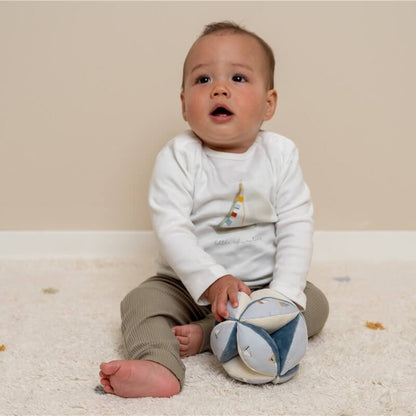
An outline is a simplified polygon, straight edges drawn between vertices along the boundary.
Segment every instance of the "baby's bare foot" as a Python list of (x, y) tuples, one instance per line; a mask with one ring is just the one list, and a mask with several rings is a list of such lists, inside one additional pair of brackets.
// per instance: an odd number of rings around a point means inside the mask
[(135, 397), (170, 397), (180, 392), (180, 385), (178, 380), (174, 374), (165, 367), (155, 362), (150, 361), (132, 360), (121, 360), (100, 364), (100, 370), (101, 383), (105, 392), (115, 394), (119, 396), (128, 398)]
[(199, 325), (193, 324), (186, 325), (178, 326), (171, 328), (180, 344), (180, 357), (185, 357), (197, 354), (200, 350), (203, 339), (203, 333), (202, 329)]

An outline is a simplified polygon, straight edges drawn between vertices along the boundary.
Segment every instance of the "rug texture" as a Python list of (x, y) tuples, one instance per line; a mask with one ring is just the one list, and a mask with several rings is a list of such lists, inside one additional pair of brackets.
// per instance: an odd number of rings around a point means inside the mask
[(308, 278), (328, 295), (331, 311), (325, 329), (310, 341), (298, 374), (290, 381), (281, 385), (246, 385), (230, 379), (211, 353), (206, 353), (184, 359), (187, 369), (185, 386), (179, 395), (168, 399), (123, 399), (103, 392), (99, 386), (98, 367), (101, 361), (125, 358), (120, 329), (119, 304), (124, 295), (152, 273), (152, 261), (147, 259), (73, 259), (1, 260), (0, 265), (0, 371), (1, 376), (0, 415), (296, 415), (366, 415), (416, 415), (416, 263), (383, 262), (379, 263), (352, 262), (313, 264)]

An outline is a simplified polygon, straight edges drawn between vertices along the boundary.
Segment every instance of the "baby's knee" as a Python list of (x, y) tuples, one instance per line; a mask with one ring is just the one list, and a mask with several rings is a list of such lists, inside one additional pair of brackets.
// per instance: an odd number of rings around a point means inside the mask
[(121, 302), (120, 306), (122, 315), (124, 315), (125, 314), (127, 310), (129, 310), (140, 302), (142, 295), (141, 291), (140, 286), (131, 291), (125, 296)]
[(157, 309), (160, 304), (160, 293), (157, 289), (150, 286), (141, 284), (141, 285), (130, 291), (124, 298), (121, 302), (120, 306), (121, 312), (122, 317), (126, 316), (130, 313), (137, 314), (137, 313), (142, 314), (152, 313), (153, 309)]

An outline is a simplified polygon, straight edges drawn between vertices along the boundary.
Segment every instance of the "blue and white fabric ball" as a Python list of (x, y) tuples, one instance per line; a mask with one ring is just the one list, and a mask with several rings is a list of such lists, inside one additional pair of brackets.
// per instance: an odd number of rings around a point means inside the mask
[(240, 381), (253, 384), (262, 384), (270, 382), (278, 384), (288, 381), (296, 374), (299, 368), (299, 363), (306, 351), (307, 343), (307, 331), (304, 317), (295, 304), (286, 297), (273, 290), (267, 289), (261, 289), (248, 295), (242, 292), (239, 293), (239, 306), (235, 309), (228, 303), (229, 318), (215, 326), (211, 333), (211, 347), (214, 354), (221, 363), (226, 372), (232, 377)]

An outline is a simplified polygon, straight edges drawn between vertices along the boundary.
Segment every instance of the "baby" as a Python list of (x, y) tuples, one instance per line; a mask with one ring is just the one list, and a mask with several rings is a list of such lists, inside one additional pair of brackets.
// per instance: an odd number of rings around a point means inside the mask
[(257, 35), (231, 22), (221, 22), (208, 25), (189, 51), (184, 64), (181, 99), (183, 116), (191, 128), (168, 142), (157, 157), (151, 182), (149, 197), (153, 226), (159, 247), (157, 275), (147, 280), (127, 295), (121, 304), (122, 332), (129, 360), (119, 360), (101, 364), (100, 378), (105, 391), (124, 397), (168, 397), (179, 393), (184, 383), (186, 369), (180, 358), (209, 350), (209, 334), (216, 321), (220, 322), (228, 317), (226, 306), (228, 301), (236, 308), (239, 290), (248, 294), (253, 290), (266, 287), (279, 292), (291, 299), (304, 314), (309, 336), (316, 335), (324, 326), (328, 313), (328, 303), (323, 293), (306, 279), (312, 253), (313, 211), (309, 190), (303, 179), (296, 148), (292, 141), (277, 134), (261, 130), (262, 123), (274, 115), (278, 96), (273, 84), (275, 60), (271, 48)]

